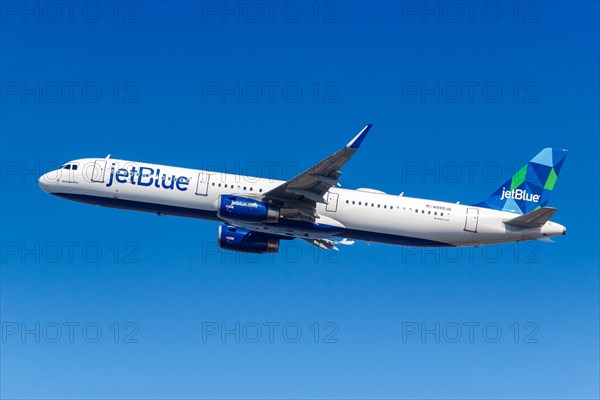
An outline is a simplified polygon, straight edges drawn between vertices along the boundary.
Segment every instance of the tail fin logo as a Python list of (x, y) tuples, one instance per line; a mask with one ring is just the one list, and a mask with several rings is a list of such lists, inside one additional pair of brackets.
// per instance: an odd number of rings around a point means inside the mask
[(536, 194), (529, 193), (524, 189), (507, 190), (503, 186), (502, 195), (500, 200), (510, 199), (511, 198), (515, 200), (521, 200), (538, 203), (540, 199), (540, 195)]

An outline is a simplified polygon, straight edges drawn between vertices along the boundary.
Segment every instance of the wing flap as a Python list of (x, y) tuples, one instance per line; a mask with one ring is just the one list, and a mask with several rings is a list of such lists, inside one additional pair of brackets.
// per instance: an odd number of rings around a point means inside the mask
[(338, 245), (342, 245), (349, 246), (353, 245), (356, 241), (345, 239), (345, 238), (339, 241), (335, 241), (330, 239), (323, 238), (319, 239), (314, 239), (304, 238), (303, 240), (311, 244), (324, 250), (332, 250), (339, 251)]
[(302, 239), (305, 241), (315, 246), (324, 250), (330, 250), (339, 251), (339, 248), (336, 246), (334, 241), (326, 239)]

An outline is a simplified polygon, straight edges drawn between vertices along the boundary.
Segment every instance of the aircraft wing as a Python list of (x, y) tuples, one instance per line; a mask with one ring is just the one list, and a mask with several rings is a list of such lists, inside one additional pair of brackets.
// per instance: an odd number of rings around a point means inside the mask
[(263, 200), (281, 207), (281, 214), (283, 218), (306, 220), (314, 223), (318, 215), (316, 215), (316, 203), (325, 203), (324, 196), (331, 187), (339, 186), (338, 180), (341, 174), (339, 170), (356, 152), (372, 126), (368, 124), (343, 148), (297, 176), (264, 194)]

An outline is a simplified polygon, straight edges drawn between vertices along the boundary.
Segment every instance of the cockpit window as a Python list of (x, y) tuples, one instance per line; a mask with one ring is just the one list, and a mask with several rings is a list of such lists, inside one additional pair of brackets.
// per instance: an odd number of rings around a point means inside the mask
[(70, 170), (71, 168), (71, 164), (67, 164), (63, 166), (63, 170), (64, 169)]
[(72, 170), (77, 170), (78, 166), (77, 164), (73, 164), (72, 166)]

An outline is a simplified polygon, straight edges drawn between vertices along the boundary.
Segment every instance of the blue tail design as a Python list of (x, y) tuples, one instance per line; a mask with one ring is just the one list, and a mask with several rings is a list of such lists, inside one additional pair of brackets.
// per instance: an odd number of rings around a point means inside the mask
[(567, 150), (559, 149), (545, 148), (524, 166), (517, 171), (513, 176), (486, 199), (474, 206), (524, 214), (547, 205), (551, 194), (567, 154)]

